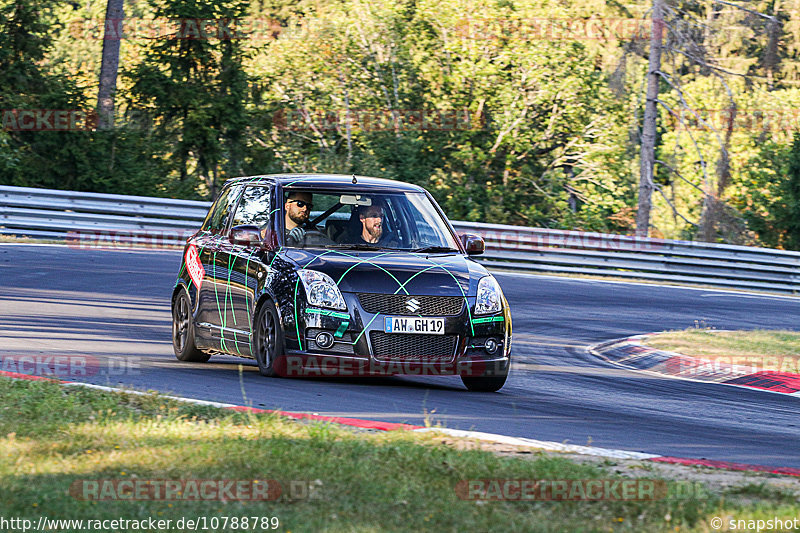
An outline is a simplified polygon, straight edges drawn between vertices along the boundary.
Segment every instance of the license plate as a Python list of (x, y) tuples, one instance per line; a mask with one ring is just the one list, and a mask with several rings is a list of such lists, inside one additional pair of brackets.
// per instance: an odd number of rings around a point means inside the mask
[(384, 333), (430, 334), (439, 335), (444, 335), (444, 318), (399, 317), (385, 316)]

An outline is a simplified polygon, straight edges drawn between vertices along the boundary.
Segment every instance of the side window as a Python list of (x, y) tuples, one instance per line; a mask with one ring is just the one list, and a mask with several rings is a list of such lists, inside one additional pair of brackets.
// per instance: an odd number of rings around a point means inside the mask
[(232, 208), (237, 200), (238, 194), (241, 188), (234, 186), (225, 189), (213, 205), (203, 225), (202, 229), (216, 235), (224, 231), (231, 213)]
[(233, 219), (232, 226), (247, 224), (250, 225), (255, 225), (262, 229), (269, 226), (270, 217), (272, 209), (271, 198), (271, 188), (262, 186), (252, 186), (246, 188), (243, 193), (242, 197)]

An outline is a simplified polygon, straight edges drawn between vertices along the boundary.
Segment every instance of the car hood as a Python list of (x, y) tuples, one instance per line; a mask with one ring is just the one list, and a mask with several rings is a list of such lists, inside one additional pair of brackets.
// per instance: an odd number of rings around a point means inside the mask
[(304, 249), (290, 249), (285, 252), (285, 257), (300, 267), (316, 270), (329, 274), (343, 292), (378, 293), (407, 293), (413, 295), (472, 296), (476, 294), (478, 280), (487, 274), (486, 270), (474, 261), (459, 253), (445, 254), (423, 254), (393, 251), (383, 252), (340, 250), (330, 250), (320, 251)]

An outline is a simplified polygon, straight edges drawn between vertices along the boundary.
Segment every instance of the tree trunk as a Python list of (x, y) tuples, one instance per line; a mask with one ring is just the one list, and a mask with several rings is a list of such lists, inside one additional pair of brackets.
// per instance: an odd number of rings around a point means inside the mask
[(114, 101), (117, 79), (119, 60), (120, 44), (122, 36), (124, 12), (124, 0), (108, 0), (106, 14), (101, 68), (99, 80), (98, 101), (98, 129), (114, 128)]
[(638, 202), (636, 221), (636, 236), (643, 237), (648, 236), (650, 219), (651, 199), (654, 188), (654, 174), (657, 109), (659, 74), (661, 64), (663, 21), (662, 0), (654, 0), (652, 22), (645, 110), (643, 123), (640, 162), (640, 178)]

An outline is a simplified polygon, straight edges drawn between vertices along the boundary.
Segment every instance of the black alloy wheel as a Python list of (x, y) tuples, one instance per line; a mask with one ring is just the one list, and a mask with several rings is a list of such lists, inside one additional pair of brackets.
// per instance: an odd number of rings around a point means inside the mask
[(191, 309), (191, 303), (188, 295), (185, 290), (181, 290), (173, 302), (172, 308), (173, 326), (173, 332), (172, 336), (174, 352), (178, 360), (190, 362), (207, 362), (211, 355), (204, 353), (197, 349), (195, 342)]
[(268, 377), (278, 376), (275, 367), (275, 361), (283, 352), (283, 331), (280, 325), (277, 310), (272, 300), (268, 300), (261, 306), (255, 322), (254, 343), (255, 351), (254, 355), (261, 374)]

